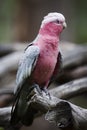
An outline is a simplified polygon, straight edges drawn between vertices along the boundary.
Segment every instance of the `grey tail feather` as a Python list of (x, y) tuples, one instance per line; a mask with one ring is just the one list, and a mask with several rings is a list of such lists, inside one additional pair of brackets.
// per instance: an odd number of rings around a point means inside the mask
[(34, 117), (37, 112), (36, 110), (31, 108), (32, 107), (29, 107), (26, 113), (21, 120), (21, 121), (25, 126), (29, 126), (32, 125), (34, 118)]
[(14, 126), (18, 123), (20, 119), (17, 114), (18, 101), (20, 99), (16, 100), (12, 107), (11, 114), (11, 118), (10, 122), (12, 126)]
[[(34, 117), (35, 113), (36, 113), (38, 112), (34, 109), (30, 107), (32, 106), (27, 107), (27, 101), (25, 101), (25, 107), (27, 108), (25, 113), (23, 113), (25, 114), (21, 116), (20, 117), (18, 113), (20, 101), (21, 99), (21, 94), (23, 89), (21, 89), (16, 95), (15, 100), (14, 98), (14, 103), (12, 107), (11, 116), (11, 120), (10, 121), (11, 125), (15, 126), (16, 125), (21, 122), (22, 124), (28, 126), (32, 124)], [(25, 86), (23, 88), (27, 87), (28, 89), (28, 91), (26, 91), (29, 97), (29, 94), (32, 90), (34, 87), (33, 85), (29, 87), (29, 84), (28, 86), (29, 82), (27, 85), (27, 83), (23, 85)], [(25, 96), (26, 98), (26, 95)], [(23, 106), (23, 103), (22, 104)]]
[(32, 108), (31, 107), (30, 105), (26, 112), (24, 116), (20, 118), (17, 113), (18, 107), (18, 101), (16, 101), (15, 106), (16, 107), (13, 106), (11, 114), (11, 121), (10, 122), (12, 126), (16, 126), (20, 121), (23, 125), (28, 126), (32, 125), (34, 119), (34, 115), (38, 112), (34, 109)]

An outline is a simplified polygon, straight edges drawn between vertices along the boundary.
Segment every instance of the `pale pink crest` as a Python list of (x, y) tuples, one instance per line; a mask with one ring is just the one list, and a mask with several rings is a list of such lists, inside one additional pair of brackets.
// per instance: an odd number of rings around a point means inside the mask
[(44, 18), (41, 24), (41, 28), (46, 24), (50, 22), (52, 22), (58, 20), (62, 22), (63, 23), (65, 23), (65, 16), (64, 18), (63, 14), (55, 12), (51, 12), (53, 13), (48, 13), (48, 15), (44, 17)]

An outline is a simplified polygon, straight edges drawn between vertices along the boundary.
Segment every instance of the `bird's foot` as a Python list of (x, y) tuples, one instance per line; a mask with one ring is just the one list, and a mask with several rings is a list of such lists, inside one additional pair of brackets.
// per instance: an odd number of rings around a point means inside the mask
[(42, 92), (38, 84), (34, 84), (30, 87), (32, 88), (29, 88), (29, 94), (28, 94), (26, 99), (27, 99), (28, 102), (31, 98), (32, 97), (37, 93), (42, 96)]
[(38, 84), (34, 84), (33, 86), (35, 90), (36, 91), (37, 91), (40, 96), (43, 96), (45, 92), (45, 94), (49, 99), (51, 99), (51, 96), (47, 88), (46, 87), (42, 88), (40, 88)]
[(34, 87), (41, 96), (42, 94), (42, 92), (38, 84), (34, 84)]
[(47, 88), (45, 87), (41, 89), (43, 90), (41, 91), (44, 91), (47, 97), (48, 96), (50, 100), (51, 98), (51, 96)]

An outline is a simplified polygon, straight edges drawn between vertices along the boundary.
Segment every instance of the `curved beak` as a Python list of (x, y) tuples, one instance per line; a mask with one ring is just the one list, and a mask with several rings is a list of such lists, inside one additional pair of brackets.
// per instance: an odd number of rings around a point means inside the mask
[(63, 28), (64, 30), (67, 26), (66, 22), (63, 22)]

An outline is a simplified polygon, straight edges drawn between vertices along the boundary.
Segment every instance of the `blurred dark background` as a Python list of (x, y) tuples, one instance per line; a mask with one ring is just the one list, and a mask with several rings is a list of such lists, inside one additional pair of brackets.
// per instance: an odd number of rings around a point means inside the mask
[(29, 41), (29, 42), (33, 40), (36, 36), (38, 32), (43, 16), (47, 15), (47, 13), (56, 11), (59, 12), (63, 13), (66, 18), (67, 24), (68, 25), (67, 29), (63, 32), (62, 37), (61, 39), (64, 40), (79, 43), (85, 43), (87, 40), (87, 2), (86, 0), (80, 1), (82, 0), (65, 0), (67, 1), (61, 0), (21, 0), (0, 0), (0, 43), (14, 42), (17, 41), (22, 42)]
[[(35, 38), (37, 34), (42, 20), (45, 15), (50, 12), (58, 12), (63, 13), (66, 19), (67, 25), (67, 29), (65, 30), (64, 31), (61, 36), (61, 40), (66, 41), (77, 43), (86, 43), (87, 41), (87, 1), (85, 0), (81, 1), (83, 0), (0, 0), (0, 44), (8, 43), (23, 42), (30, 42)], [(55, 130), (57, 129), (58, 130), (55, 125), (50, 124), (43, 118), (37, 118), (39, 119), (35, 119), (34, 124), (30, 127), (26, 129), (33, 130), (50, 130), (54, 129)], [(25, 130), (25, 127), (21, 129)]]

